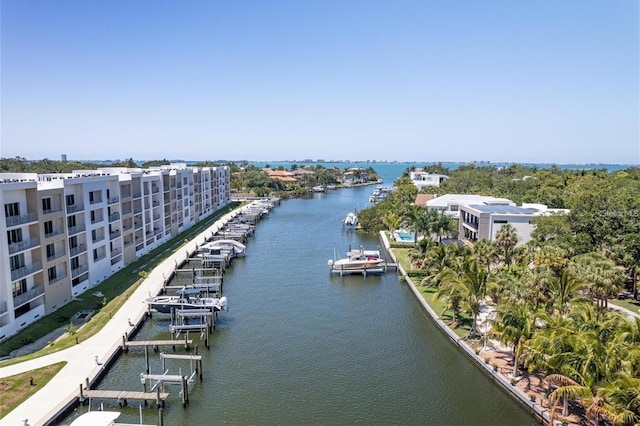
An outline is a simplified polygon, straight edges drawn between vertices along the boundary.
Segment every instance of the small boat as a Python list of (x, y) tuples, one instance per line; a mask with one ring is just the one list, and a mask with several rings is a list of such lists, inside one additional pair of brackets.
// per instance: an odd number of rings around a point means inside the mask
[(228, 302), (226, 297), (216, 298), (218, 297), (201, 297), (201, 290), (197, 288), (182, 288), (176, 292), (176, 296), (164, 295), (146, 298), (144, 302), (157, 311), (163, 313), (171, 313), (172, 309), (180, 310), (191, 309), (209, 309), (213, 311), (228, 311)]
[(342, 224), (345, 229), (352, 230), (356, 229), (358, 225), (358, 220), (357, 213), (355, 212), (349, 212), (346, 216), (344, 220), (343, 218)]
[(314, 186), (312, 189), (313, 192), (325, 192), (325, 187), (321, 185), (317, 186)]
[(110, 411), (90, 411), (83, 414), (77, 418), (72, 422), (70, 426), (105, 426), (118, 425), (114, 422), (121, 414), (120, 412)]
[(347, 256), (348, 257), (336, 260), (329, 260), (328, 264), (330, 271), (342, 274), (357, 273), (367, 273), (384, 272), (385, 268), (385, 261), (381, 256), (379, 250), (365, 250), (362, 246), (360, 249), (347, 251)]
[(220, 254), (221, 251), (227, 251), (231, 253), (233, 257), (245, 256), (246, 247), (247, 246), (235, 240), (229, 239), (221, 239), (210, 242), (204, 244), (199, 248), (200, 254)]

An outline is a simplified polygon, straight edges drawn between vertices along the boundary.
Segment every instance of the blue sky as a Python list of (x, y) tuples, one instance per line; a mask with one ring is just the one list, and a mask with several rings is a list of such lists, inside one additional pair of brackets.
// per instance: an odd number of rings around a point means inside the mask
[(71, 159), (219, 159), (240, 160), (329, 159), (421, 161), (483, 161), (640, 164), (640, 1), (634, 0), (235, 0), (1, 0), (1, 157), (58, 158), (64, 153)]

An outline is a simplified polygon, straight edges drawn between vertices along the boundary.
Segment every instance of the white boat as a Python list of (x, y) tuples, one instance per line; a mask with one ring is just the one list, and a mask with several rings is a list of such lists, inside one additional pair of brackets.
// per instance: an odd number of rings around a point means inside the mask
[(355, 229), (358, 225), (358, 220), (357, 213), (355, 212), (349, 212), (343, 220), (342, 223), (343, 227), (344, 227), (351, 230)]
[(245, 256), (246, 247), (247, 246), (235, 240), (229, 239), (220, 239), (202, 245), (198, 250), (202, 253), (213, 254), (222, 250), (228, 251), (232, 252), (233, 257)]
[(329, 260), (328, 264), (331, 272), (335, 272), (340, 274), (361, 273), (365, 274), (368, 273), (383, 272), (385, 269), (385, 261), (381, 256), (379, 250), (364, 250), (363, 246), (360, 249), (347, 251), (347, 256), (348, 257), (336, 260)]
[(160, 295), (145, 299), (144, 303), (146, 303), (153, 309), (162, 313), (171, 313), (172, 309), (180, 310), (193, 309), (209, 309), (213, 311), (224, 311), (228, 310), (228, 302), (226, 297), (216, 298), (218, 297), (200, 297), (201, 290), (196, 288), (184, 288), (177, 291), (177, 295), (173, 296), (169, 295)]
[[(120, 412), (112, 411), (104, 411), (90, 411), (81, 415), (72, 422), (69, 426), (110, 426), (127, 425), (131, 426), (131, 423), (116, 423), (116, 419), (122, 414)], [(143, 426), (142, 419), (142, 412), (140, 415), (140, 423), (135, 425)]]
[(321, 185), (317, 186), (314, 186), (312, 189), (313, 192), (325, 192), (325, 187)]
[(120, 412), (108, 411), (91, 411), (81, 415), (72, 422), (69, 426), (105, 426), (118, 425), (114, 422), (121, 414)]

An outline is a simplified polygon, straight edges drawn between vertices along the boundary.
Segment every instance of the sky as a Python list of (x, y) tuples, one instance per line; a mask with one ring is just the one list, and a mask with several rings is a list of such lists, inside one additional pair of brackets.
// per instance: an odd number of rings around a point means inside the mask
[(475, 161), (543, 163), (579, 163), (640, 164), (640, 0), (88, 0), (1, 0), (0, 9), (0, 157), (12, 157), (90, 160), (119, 159), (245, 160), (254, 161), (280, 160)]

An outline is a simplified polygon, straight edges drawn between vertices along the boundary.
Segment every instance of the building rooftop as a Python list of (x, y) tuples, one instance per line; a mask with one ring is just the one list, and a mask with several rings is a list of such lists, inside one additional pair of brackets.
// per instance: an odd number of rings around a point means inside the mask
[(531, 208), (525, 208), (519, 207), (512, 205), (494, 205), (480, 204), (468, 205), (472, 208), (483, 213), (505, 214), (518, 215), (534, 215), (539, 213), (539, 211), (535, 209)]

